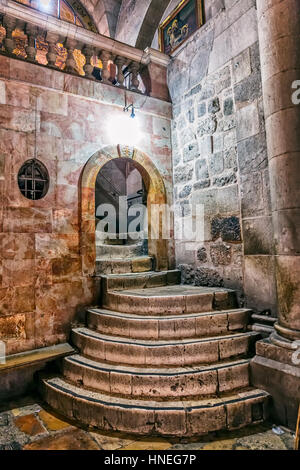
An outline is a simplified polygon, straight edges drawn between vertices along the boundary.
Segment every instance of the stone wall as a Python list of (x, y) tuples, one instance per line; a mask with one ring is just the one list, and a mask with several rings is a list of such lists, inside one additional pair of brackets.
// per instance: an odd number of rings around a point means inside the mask
[[(83, 273), (80, 239), (80, 198), (81, 176), (86, 162), (103, 147), (114, 144), (109, 132), (118, 117), (123, 116), (124, 90), (15, 59), (0, 56), (0, 280), (0, 340), (7, 342), (7, 354), (38, 348), (65, 341), (76, 314), (83, 312), (86, 305), (96, 304), (98, 282)], [(143, 95), (127, 92), (127, 102), (133, 101), (137, 108), (136, 115), (143, 132), (143, 141), (138, 147), (150, 157), (162, 176), (166, 187), (168, 202), (172, 204), (172, 172), (170, 132), (171, 104), (152, 98), (145, 99)], [(50, 188), (45, 198), (37, 201), (31, 201), (22, 196), (18, 188), (17, 175), (21, 165), (35, 155), (35, 128), (37, 128), (36, 153), (38, 159), (47, 167), (50, 177)], [(37, 119), (34, 118), (37, 99)], [(171, 246), (169, 252), (172, 257)]]
[(255, 0), (224, 0), (216, 2), (206, 2), (206, 24), (175, 52), (168, 73), (170, 93), (172, 98), (174, 119), (172, 129), (174, 175), (174, 193), (177, 209), (177, 217), (189, 217), (193, 204), (205, 204), (205, 242), (188, 251), (186, 239), (176, 243), (177, 264), (182, 266), (184, 282), (205, 285), (222, 285), (238, 289), (241, 301), (247, 305), (258, 310), (271, 309), (275, 313), (276, 307), (273, 249), (273, 237), (270, 213), (268, 167), (264, 121)]

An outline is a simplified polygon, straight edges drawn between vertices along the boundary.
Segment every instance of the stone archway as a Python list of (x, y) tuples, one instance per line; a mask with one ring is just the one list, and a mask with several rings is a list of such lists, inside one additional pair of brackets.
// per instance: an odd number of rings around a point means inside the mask
[(84, 275), (93, 275), (95, 271), (96, 254), (95, 239), (95, 186), (98, 173), (104, 165), (113, 159), (118, 158), (131, 158), (137, 165), (142, 175), (147, 188), (147, 202), (149, 226), (148, 227), (149, 236), (148, 245), (149, 255), (155, 257), (157, 270), (165, 270), (169, 269), (167, 240), (162, 238), (162, 229), (158, 239), (151, 239), (151, 206), (159, 204), (166, 204), (167, 200), (165, 186), (162, 177), (150, 158), (140, 150), (118, 145), (119, 146), (107, 146), (95, 153), (87, 162), (83, 170), (81, 181), (81, 194), (80, 233), (81, 239), (80, 244), (82, 260), (82, 269)]

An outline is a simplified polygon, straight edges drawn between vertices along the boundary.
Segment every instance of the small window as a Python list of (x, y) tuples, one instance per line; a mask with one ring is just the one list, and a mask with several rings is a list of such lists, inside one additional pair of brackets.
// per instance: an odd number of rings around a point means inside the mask
[(20, 169), (18, 175), (18, 182), (19, 188), (21, 192), (27, 199), (36, 200), (43, 198), (47, 194), (49, 186), (49, 175), (46, 167), (38, 160), (33, 159), (25, 162)]

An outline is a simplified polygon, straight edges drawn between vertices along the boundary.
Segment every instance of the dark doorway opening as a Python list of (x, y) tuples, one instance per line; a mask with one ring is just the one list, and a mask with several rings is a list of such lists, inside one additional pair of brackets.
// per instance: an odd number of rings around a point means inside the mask
[[(97, 258), (110, 254), (110, 258), (116, 258), (141, 255), (147, 254), (147, 190), (141, 173), (136, 163), (130, 159), (122, 158), (109, 161), (99, 172), (96, 180), (95, 195), (96, 219), (96, 244)], [(107, 247), (112, 245), (119, 246), (131, 246), (131, 250), (110, 249)], [(115, 221), (111, 219), (115, 213)]]

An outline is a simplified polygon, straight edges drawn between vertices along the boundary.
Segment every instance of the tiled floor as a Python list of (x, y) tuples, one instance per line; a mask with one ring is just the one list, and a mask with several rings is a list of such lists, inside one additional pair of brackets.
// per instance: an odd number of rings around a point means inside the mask
[(220, 432), (213, 435), (191, 440), (184, 439), (142, 438), (116, 433), (107, 433), (81, 428), (56, 415), (35, 397), (28, 397), (10, 403), (0, 408), (0, 450), (27, 449), (36, 450), (164, 450), (292, 450), (294, 446), (294, 436), (286, 430), (283, 435), (276, 435), (272, 430), (272, 425), (262, 425), (228, 433)]

